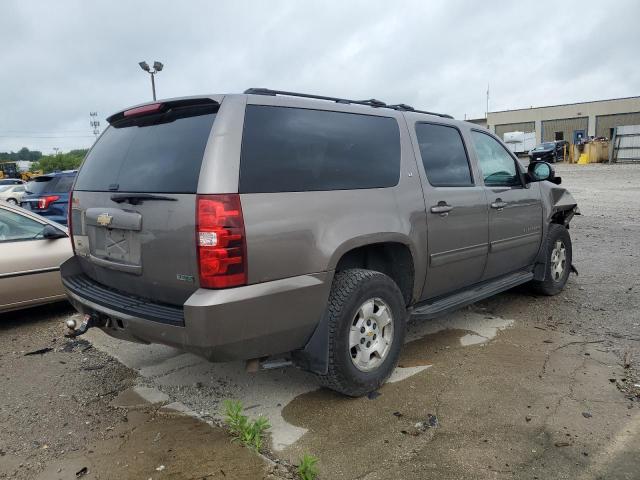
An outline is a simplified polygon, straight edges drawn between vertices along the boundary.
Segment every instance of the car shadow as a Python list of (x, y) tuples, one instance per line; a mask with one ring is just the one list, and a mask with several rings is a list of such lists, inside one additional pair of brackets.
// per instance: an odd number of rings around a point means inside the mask
[(61, 318), (75, 313), (75, 309), (66, 300), (57, 302), (8, 312), (4, 313), (0, 313), (0, 331), (30, 324), (49, 322), (53, 319)]

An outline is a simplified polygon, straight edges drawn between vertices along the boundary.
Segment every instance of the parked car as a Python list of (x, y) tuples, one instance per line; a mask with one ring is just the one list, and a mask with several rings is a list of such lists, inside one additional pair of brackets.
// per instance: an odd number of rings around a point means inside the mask
[(0, 180), (0, 186), (13, 185), (20, 185), (24, 183), (24, 181), (20, 179), (12, 178), (3, 178), (1, 179)]
[(72, 187), (77, 171), (77, 170), (61, 171), (35, 177), (25, 185), (26, 191), (19, 205), (26, 209), (48, 218), (50, 220), (63, 225), (67, 225), (67, 218), (69, 198), (69, 193)]
[(166, 100), (127, 109), (108, 117), (109, 126), (89, 152), (79, 172), (72, 196), (71, 231), (76, 255), (62, 265), (63, 283), (72, 303), (84, 316), (81, 324), (68, 320), (68, 336), (79, 335), (95, 325), (116, 338), (175, 346), (216, 361), (288, 358), (300, 367), (315, 372), (320, 383), (347, 395), (359, 396), (378, 388), (394, 370), (404, 341), (406, 317), (431, 318), (526, 282), (542, 294), (555, 295), (564, 288), (572, 266), (572, 249), (568, 226), (578, 207), (547, 163), (534, 161), (525, 171), (504, 144), (486, 129), (442, 115), (372, 100), (363, 102), (252, 88), (243, 94)]
[(16, 205), (19, 204), (21, 199), (25, 192), (25, 186), (22, 184), (16, 184), (12, 185), (8, 184), (6, 185), (0, 185), (0, 200)]
[(66, 296), (62, 286), (59, 270), (61, 264), (73, 254), (67, 232), (65, 227), (16, 206), (6, 203), (0, 203), (0, 312), (4, 312), (56, 301), (64, 300)]
[(531, 161), (545, 161), (550, 163), (554, 163), (564, 159), (565, 149), (569, 145), (567, 141), (555, 141), (553, 142), (545, 142), (538, 145), (528, 152), (529, 157)]

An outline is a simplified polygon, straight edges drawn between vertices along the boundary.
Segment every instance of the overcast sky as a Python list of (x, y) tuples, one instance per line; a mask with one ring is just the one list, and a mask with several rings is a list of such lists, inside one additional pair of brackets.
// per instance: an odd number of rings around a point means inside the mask
[(156, 77), (159, 98), (207, 93), (239, 92), (254, 86), (356, 98), (377, 98), (390, 103), (407, 103), (415, 107), (448, 113), (458, 118), (484, 116), (487, 84), (490, 83), (490, 110), (494, 110), (640, 95), (640, 69), (638, 62), (640, 2), (631, 0), (580, 2), (537, 0), (533, 2), (425, 1), (228, 1), (132, 1), (116, 0), (70, 1), (0, 0), (0, 151), (16, 150), (23, 146), (51, 153), (54, 146), (64, 150), (92, 145), (88, 112), (97, 111), (104, 127), (106, 116), (125, 107), (152, 99), (149, 77), (137, 65), (140, 60), (164, 62), (166, 68)]

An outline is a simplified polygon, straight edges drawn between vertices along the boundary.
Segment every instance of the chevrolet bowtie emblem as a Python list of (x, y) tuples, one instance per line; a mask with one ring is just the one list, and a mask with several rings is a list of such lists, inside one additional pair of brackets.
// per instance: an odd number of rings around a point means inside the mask
[(103, 214), (98, 215), (97, 220), (98, 225), (106, 227), (110, 225), (113, 219), (113, 216), (112, 216), (107, 213), (103, 213)]

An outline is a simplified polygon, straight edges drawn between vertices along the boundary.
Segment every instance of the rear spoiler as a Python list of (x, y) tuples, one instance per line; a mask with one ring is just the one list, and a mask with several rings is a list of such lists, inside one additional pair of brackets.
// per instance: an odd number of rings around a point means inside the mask
[(131, 122), (142, 117), (155, 116), (183, 112), (188, 116), (190, 111), (195, 114), (214, 113), (219, 106), (219, 103), (212, 99), (208, 98), (189, 98), (191, 99), (172, 100), (160, 102), (145, 104), (125, 110), (119, 112), (107, 117), (107, 122), (112, 125)]

